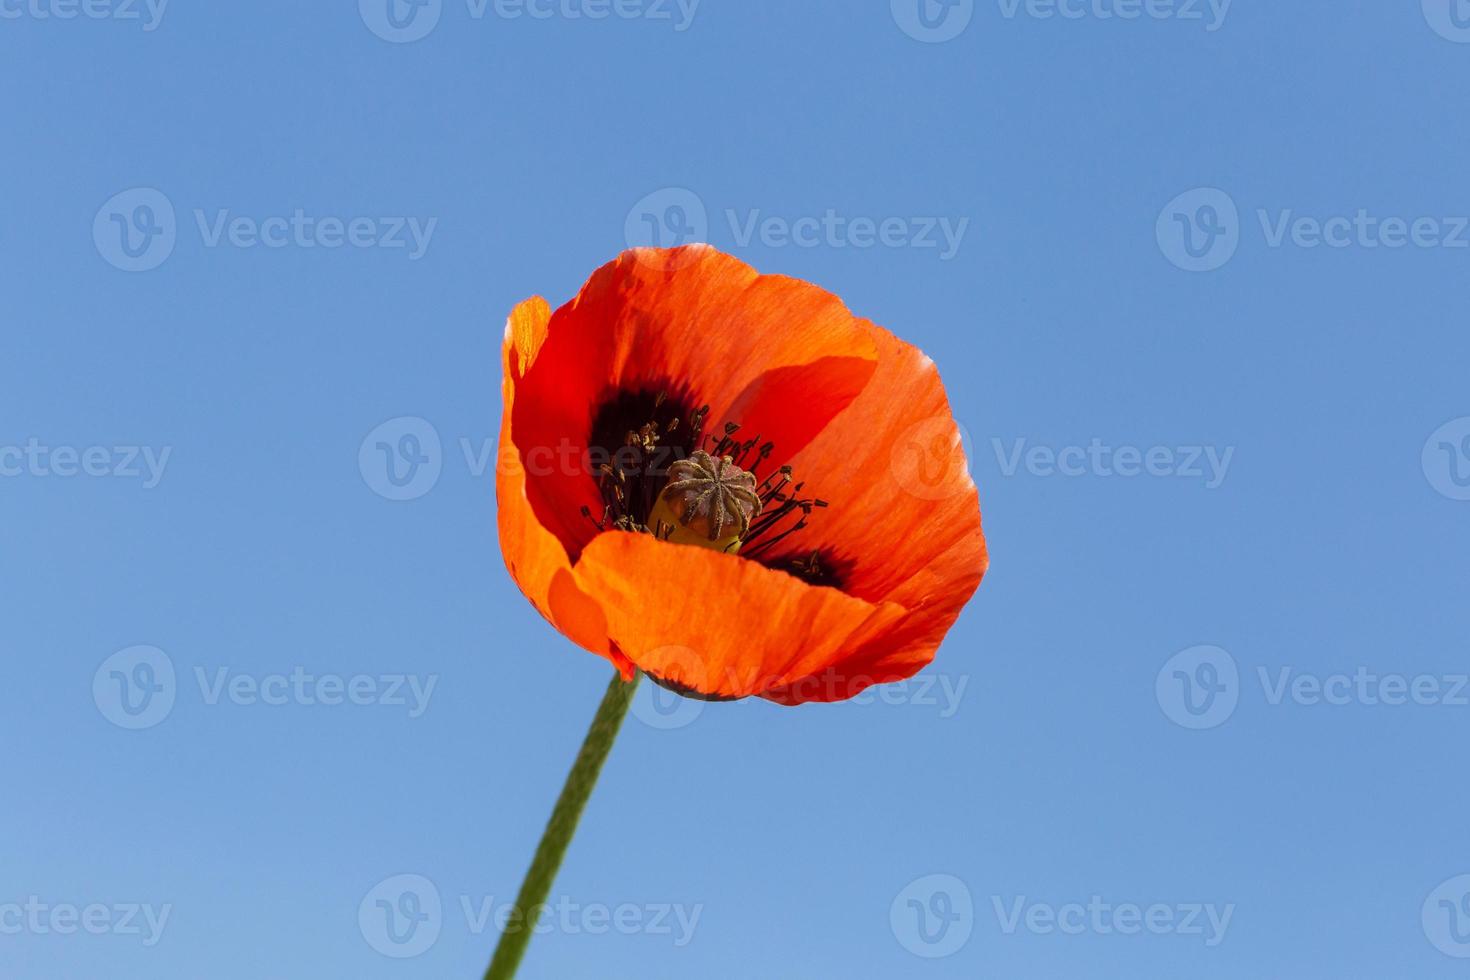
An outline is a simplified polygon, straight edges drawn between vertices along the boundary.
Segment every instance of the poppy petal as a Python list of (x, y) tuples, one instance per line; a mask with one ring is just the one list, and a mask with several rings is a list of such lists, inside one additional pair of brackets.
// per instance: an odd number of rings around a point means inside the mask
[(606, 613), (610, 639), (640, 668), (670, 686), (710, 699), (740, 698), (791, 685), (840, 659), (844, 650), (859, 648), (889, 631), (904, 618), (905, 610), (890, 602), (871, 603), (830, 588), (809, 585), (792, 576), (737, 557), (702, 548), (660, 541), (647, 534), (606, 532), (587, 546), (573, 573), (582, 590), (596, 599)]
[(496, 483), (499, 539), (508, 570), (522, 592), (549, 622), (575, 643), (607, 658), (630, 678), (632, 665), (609, 645), (606, 621), (598, 604), (577, 588), (566, 551), (558, 539), (538, 522), (525, 494), (526, 475), (512, 438), (511, 421), (517, 381), (536, 358), (546, 335), (551, 312), (545, 300), (537, 297), (519, 304), (509, 317), (502, 351), (504, 372), (503, 395), (505, 403), (497, 462)]
[[(908, 610), (903, 623), (891, 633), (851, 647), (825, 672), (817, 690), (838, 692), (831, 700), (849, 697), (863, 686), (906, 678), (928, 663), (939, 643), (981, 581), (988, 564), (977, 490), (968, 470), (961, 436), (933, 361), (883, 329), (868, 325), (880, 353), (876, 374), (867, 388), (791, 461), (808, 490), (829, 502), (791, 542), (792, 554), (815, 550), (841, 568), (841, 589), (868, 602), (893, 602)], [(768, 694), (774, 700), (787, 700), (779, 690)]]

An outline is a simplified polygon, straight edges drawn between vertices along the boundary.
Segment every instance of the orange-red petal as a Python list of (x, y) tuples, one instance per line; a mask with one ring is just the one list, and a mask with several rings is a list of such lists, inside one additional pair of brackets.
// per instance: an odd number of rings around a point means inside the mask
[(630, 678), (631, 664), (610, 646), (606, 621), (600, 605), (577, 588), (566, 551), (559, 540), (540, 523), (526, 498), (526, 474), (511, 436), (511, 422), (517, 382), (535, 360), (546, 336), (551, 311), (545, 300), (537, 296), (518, 305), (508, 319), (503, 347), (503, 397), (505, 402), (497, 461), (498, 530), (502, 552), (512, 578), (538, 611), (562, 633), (585, 648), (606, 657)]
[(602, 603), (611, 639), (638, 667), (666, 682), (715, 698), (745, 697), (791, 684), (820, 670), (850, 650), (882, 636), (901, 620), (906, 611), (892, 603), (870, 603), (831, 588), (811, 586), (785, 573), (712, 550), (660, 541), (647, 534), (608, 532), (597, 537), (583, 552), (573, 574), (581, 588)]
[(891, 633), (849, 646), (838, 659), (807, 681), (810, 692), (775, 690), (766, 695), (777, 701), (836, 700), (851, 696), (867, 685), (905, 679), (931, 661), (938, 645), (981, 581), (988, 564), (977, 491), (969, 473), (961, 435), (934, 364), (923, 352), (875, 326), (867, 325), (879, 351), (878, 368), (868, 388), (792, 461), (799, 476), (808, 481), (808, 491), (830, 502), (791, 543), (791, 550), (818, 549), (841, 562), (843, 591), (868, 601), (897, 603), (908, 612)]

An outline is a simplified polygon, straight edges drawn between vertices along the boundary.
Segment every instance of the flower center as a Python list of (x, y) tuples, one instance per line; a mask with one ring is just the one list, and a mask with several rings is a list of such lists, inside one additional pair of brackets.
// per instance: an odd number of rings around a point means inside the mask
[[(791, 466), (780, 466), (761, 479), (760, 472), (777, 449), (773, 442), (738, 438), (740, 424), (727, 421), (719, 438), (704, 432), (709, 406), (684, 411), (663, 392), (620, 393), (605, 404), (594, 423), (589, 449), (603, 459), (593, 461), (604, 511), (598, 516), (585, 506), (581, 511), (597, 528), (649, 533), (663, 540), (744, 555), (803, 578), (814, 579), (824, 574), (818, 552), (777, 558), (772, 549), (806, 526), (812, 510), (829, 506), (825, 500), (801, 496), (805, 483), (795, 481)], [(621, 445), (613, 448), (611, 434), (621, 428)]]
[(650, 516), (650, 528), (655, 537), (680, 543), (693, 544), (727, 552), (735, 552), (750, 531), (752, 518), (760, 513), (764, 503), (756, 491), (756, 475), (736, 467), (730, 455), (715, 459), (702, 450), (696, 450), (688, 459), (677, 461), (670, 468), (669, 481), (661, 492)]

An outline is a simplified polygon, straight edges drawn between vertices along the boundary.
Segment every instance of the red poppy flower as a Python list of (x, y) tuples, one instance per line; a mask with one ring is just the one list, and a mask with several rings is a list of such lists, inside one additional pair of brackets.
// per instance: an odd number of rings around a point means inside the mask
[(629, 679), (636, 668), (679, 693), (710, 700), (759, 696), (785, 704), (846, 699), (872, 684), (906, 679), (927, 664), (988, 566), (977, 493), (966, 467), (960, 435), (932, 360), (885, 330), (852, 315), (836, 296), (800, 280), (764, 274), (708, 246), (629, 251), (594, 273), (576, 298), (555, 312), (539, 297), (522, 302), (509, 316), (503, 349), (504, 405), (497, 473), (500, 542), (511, 576), (543, 616), (574, 642), (609, 659)]

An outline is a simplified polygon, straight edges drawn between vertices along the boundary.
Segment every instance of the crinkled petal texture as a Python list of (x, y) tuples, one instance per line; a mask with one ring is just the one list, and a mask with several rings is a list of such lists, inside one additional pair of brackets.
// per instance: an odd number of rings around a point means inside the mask
[[(507, 566), (524, 594), (555, 627), (582, 647), (606, 657), (628, 677), (637, 668), (692, 696), (727, 699), (758, 695), (786, 704), (847, 699), (871, 684), (905, 679), (927, 663), (984, 574), (987, 562), (976, 489), (968, 474), (959, 434), (934, 365), (921, 352), (849, 312), (837, 298), (810, 283), (764, 275), (706, 245), (630, 251), (596, 272), (574, 300), (554, 313), (540, 297), (521, 303), (508, 319), (503, 354), (505, 403), (497, 468), (500, 540)], [(770, 465), (791, 464), (809, 493), (829, 501), (794, 538), (790, 555), (817, 551), (839, 572), (836, 585), (816, 585), (774, 567), (772, 552), (755, 559), (656, 540), (648, 534), (598, 529), (582, 510), (602, 511), (597, 481), (584, 463), (596, 410), (616, 393), (672, 386), (709, 408), (713, 425), (732, 419), (777, 447)]]

